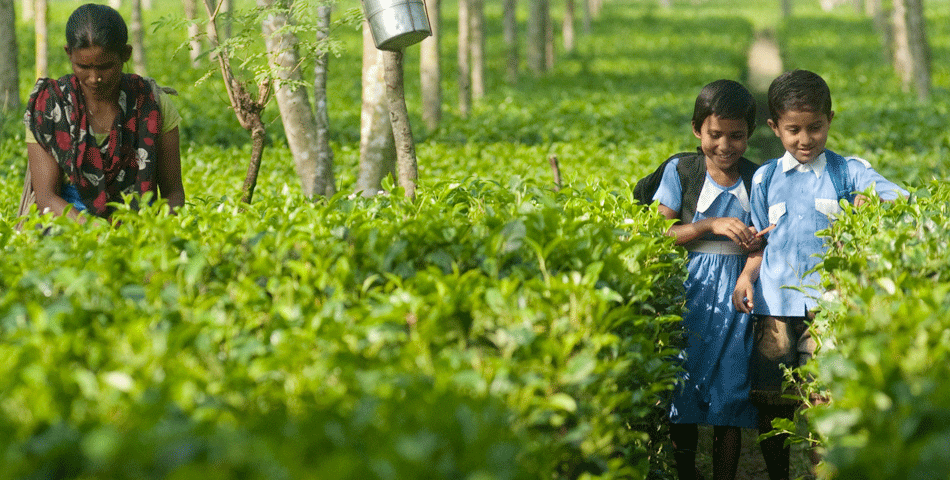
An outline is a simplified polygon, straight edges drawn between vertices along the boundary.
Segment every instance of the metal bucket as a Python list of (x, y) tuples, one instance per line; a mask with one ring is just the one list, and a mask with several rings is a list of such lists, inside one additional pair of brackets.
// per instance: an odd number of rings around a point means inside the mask
[(397, 51), (417, 43), (431, 35), (431, 31), (424, 2), (420, 0), (363, 0), (366, 16), (369, 22), (372, 35), (377, 48), (383, 50)]

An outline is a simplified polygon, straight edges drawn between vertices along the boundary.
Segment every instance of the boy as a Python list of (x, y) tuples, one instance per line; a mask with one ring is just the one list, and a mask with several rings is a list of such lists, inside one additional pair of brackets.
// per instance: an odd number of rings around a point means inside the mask
[[(778, 417), (791, 418), (797, 405), (782, 397), (783, 365), (794, 368), (805, 364), (814, 352), (816, 345), (808, 330), (808, 322), (815, 317), (811, 310), (817, 306), (819, 274), (811, 271), (826, 248), (816, 232), (827, 227), (834, 216), (840, 212), (839, 198), (846, 198), (858, 206), (864, 203), (864, 197), (851, 195), (872, 186), (882, 199), (891, 200), (908, 193), (879, 174), (863, 159), (842, 157), (825, 148), (831, 122), (834, 116), (829, 88), (820, 76), (810, 71), (796, 70), (781, 75), (772, 82), (768, 92), (770, 116), (768, 124), (787, 150), (784, 156), (761, 167), (753, 178), (751, 205), (753, 224), (767, 240), (765, 249), (750, 255), (733, 293), (733, 302), (738, 310), (755, 314), (751, 397), (759, 408), (759, 428), (762, 433), (771, 430), (771, 420)], [(771, 480), (787, 479), (789, 474), (789, 449), (784, 446), (785, 436), (775, 436), (760, 443)]]

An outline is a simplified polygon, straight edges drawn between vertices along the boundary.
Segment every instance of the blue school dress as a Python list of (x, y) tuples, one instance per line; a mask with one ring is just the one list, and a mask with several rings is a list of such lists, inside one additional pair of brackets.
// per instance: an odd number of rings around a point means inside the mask
[[(685, 371), (681, 376), (674, 392), (670, 412), (670, 421), (680, 424), (703, 424), (752, 428), (756, 427), (757, 411), (749, 400), (750, 383), (749, 363), (753, 345), (750, 316), (736, 311), (732, 303), (731, 297), (739, 275), (745, 263), (746, 255), (727, 237), (711, 235), (685, 245), (688, 251), (688, 278), (685, 283), (687, 303), (682, 325), (686, 336), (686, 346), (679, 356)], [(751, 225), (749, 196), (741, 179), (731, 186), (718, 185), (707, 173), (699, 198), (693, 222), (712, 217), (735, 217)], [(654, 199), (675, 211), (681, 211), (682, 190), (676, 168), (677, 159), (667, 165)]]

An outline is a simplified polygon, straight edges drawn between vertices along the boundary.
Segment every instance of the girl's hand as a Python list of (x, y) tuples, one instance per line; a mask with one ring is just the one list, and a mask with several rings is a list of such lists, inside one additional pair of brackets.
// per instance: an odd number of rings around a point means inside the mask
[(708, 219), (711, 221), (710, 231), (715, 234), (726, 236), (738, 245), (748, 249), (748, 245), (756, 239), (754, 231), (749, 228), (745, 223), (734, 217), (720, 217)]

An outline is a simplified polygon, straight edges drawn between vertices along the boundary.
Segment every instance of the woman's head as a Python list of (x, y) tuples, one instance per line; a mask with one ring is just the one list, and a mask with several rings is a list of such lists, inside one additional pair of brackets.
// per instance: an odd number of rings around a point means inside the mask
[(129, 50), (128, 39), (128, 31), (125, 21), (117, 11), (107, 5), (87, 4), (79, 7), (73, 12), (67, 21), (65, 30), (66, 36), (66, 53), (79, 49), (97, 46), (108, 52), (116, 53), (122, 56)]
[(692, 123), (694, 131), (698, 132), (707, 118), (713, 115), (723, 119), (738, 120), (744, 120), (748, 127), (748, 137), (752, 134), (755, 128), (756, 106), (754, 98), (748, 90), (737, 81), (722, 79), (707, 84), (696, 98)]

